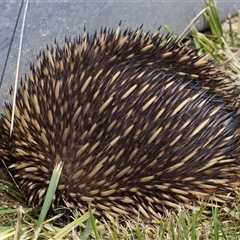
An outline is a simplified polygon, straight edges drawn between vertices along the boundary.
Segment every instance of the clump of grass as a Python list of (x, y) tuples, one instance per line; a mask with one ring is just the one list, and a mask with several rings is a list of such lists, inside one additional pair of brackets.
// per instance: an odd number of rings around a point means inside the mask
[[(222, 70), (227, 72), (234, 77), (239, 84), (240, 74), (240, 52), (239, 48), (240, 44), (240, 11), (235, 18), (228, 17), (224, 24), (224, 30), (217, 11), (216, 2), (213, 0), (205, 0), (205, 10), (203, 14), (204, 17), (209, 26), (209, 31), (205, 33), (198, 32), (194, 27), (192, 33), (193, 41), (195, 45), (200, 51), (201, 54), (207, 54), (211, 56), (215, 61), (221, 65)], [(234, 23), (232, 22), (234, 18)]]
[[(138, 222), (125, 219), (96, 219), (90, 211), (80, 215), (72, 215), (71, 221), (68, 223), (63, 222), (58, 224), (60, 216), (56, 215), (43, 221), (41, 225), (41, 231), (36, 231), (37, 221), (28, 211), (20, 207), (14, 210), (17, 215), (13, 220), (15, 224), (5, 225), (0, 228), (0, 239), (9, 239), (14, 237), (18, 239), (21, 237), (25, 239), (109, 239), (113, 240), (118, 239), (136, 239), (140, 240), (145, 239), (194, 239), (238, 239), (240, 232), (239, 224), (235, 224), (240, 215), (235, 211), (232, 218), (228, 218), (224, 219), (224, 211), (213, 208), (211, 214), (204, 214), (205, 204), (203, 203), (199, 211), (192, 212), (183, 208), (178, 212), (165, 211), (159, 221), (154, 223), (149, 223), (141, 221)], [(0, 216), (2, 213), (0, 209), (0, 211)]]

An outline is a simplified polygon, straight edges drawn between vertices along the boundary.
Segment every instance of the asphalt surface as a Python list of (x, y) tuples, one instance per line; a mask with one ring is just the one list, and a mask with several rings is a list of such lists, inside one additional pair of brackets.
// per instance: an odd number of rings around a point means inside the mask
[[(84, 25), (90, 33), (94, 33), (97, 28), (98, 32), (102, 27), (116, 28), (121, 20), (122, 22), (122, 29), (129, 28), (134, 29), (143, 24), (143, 28), (146, 32), (149, 30), (153, 32), (160, 26), (168, 26), (176, 34), (180, 34), (190, 22), (204, 7), (202, 0), (192, 1), (183, 0), (167, 1), (77, 1), (30, 1), (26, 17), (25, 29), (23, 37), (22, 52), (20, 64), (20, 72), (19, 79), (29, 71), (29, 64), (35, 61), (37, 54), (42, 50), (46, 48), (46, 44), (51, 45), (55, 38), (61, 46), (66, 36), (73, 38), (82, 34)], [(21, 5), (21, 1), (8, 0), (8, 1), (0, 0), (0, 74), (2, 74), (7, 55), (8, 50), (14, 30), (19, 10)], [(14, 83), (16, 68), (20, 33), (24, 11), (22, 9), (16, 30), (6, 68), (0, 91), (0, 111), (2, 110), (4, 101), (8, 101), (8, 90)], [(237, 9), (240, 9), (240, 1), (227, 1), (223, 2), (219, 1), (218, 5), (221, 18), (224, 19), (229, 13), (233, 14), (237, 13)], [(198, 28), (203, 29), (206, 25), (201, 17)]]

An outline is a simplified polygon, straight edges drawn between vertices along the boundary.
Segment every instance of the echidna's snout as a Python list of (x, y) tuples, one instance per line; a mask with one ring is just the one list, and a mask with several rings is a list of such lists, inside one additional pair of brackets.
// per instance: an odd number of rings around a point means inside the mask
[(122, 35), (119, 28), (114, 32), (104, 30), (99, 37), (89, 37), (86, 33), (84, 38), (73, 42), (67, 41), (62, 49), (56, 43), (41, 56), (37, 58), (36, 67), (30, 70), (29, 78), (22, 83), (17, 94), (13, 133), (9, 138), (12, 105), (7, 104), (0, 123), (1, 134), (0, 147), (0, 155), (18, 184), (29, 200), (29, 204), (42, 205), (54, 166), (63, 160), (63, 169), (54, 204), (58, 206), (65, 203), (74, 208), (87, 209), (90, 203), (98, 216), (107, 212), (112, 215), (126, 214), (133, 217), (139, 213), (147, 218), (157, 217), (164, 207), (178, 208), (179, 202), (190, 208), (198, 204), (198, 199), (207, 199), (212, 196), (218, 202), (223, 201), (223, 196), (227, 195), (235, 185), (240, 185), (235, 179), (237, 173), (236, 166), (239, 162), (239, 117), (237, 113), (239, 106), (239, 88), (234, 86), (230, 79), (222, 73), (214, 70), (212, 62), (208, 62), (197, 56), (195, 51), (188, 51), (178, 47), (176, 42), (170, 38), (166, 39), (158, 34), (154, 35), (144, 34), (140, 28), (134, 32), (125, 31)]

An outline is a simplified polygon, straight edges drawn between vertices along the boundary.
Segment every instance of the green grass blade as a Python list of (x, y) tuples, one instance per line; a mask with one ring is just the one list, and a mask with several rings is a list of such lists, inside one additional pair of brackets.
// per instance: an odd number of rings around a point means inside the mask
[(50, 182), (45, 199), (40, 215), (37, 222), (37, 228), (35, 232), (35, 236), (34, 239), (37, 239), (39, 234), (41, 230), (41, 227), (48, 212), (55, 194), (58, 184), (61, 175), (62, 169), (62, 162), (60, 162), (60, 163), (56, 165), (53, 171)]
[(185, 240), (188, 240), (188, 231), (186, 223), (185, 218), (182, 212), (181, 211), (179, 218), (179, 219), (181, 226), (183, 234)]
[(93, 229), (92, 223), (90, 217), (89, 217), (87, 222), (85, 230), (81, 237), (81, 240), (88, 240), (91, 233)]
[(90, 212), (88, 212), (86, 213), (79, 218), (75, 220), (66, 226), (61, 230), (54, 236), (54, 239), (60, 239), (62, 238), (75, 228), (77, 227), (87, 220), (90, 216)]
[(218, 215), (218, 211), (217, 207), (212, 209), (213, 221), (213, 227), (214, 235), (214, 239), (217, 240), (219, 239), (219, 228)]
[(191, 236), (191, 240), (193, 240), (197, 239), (196, 233), (197, 221), (198, 216), (198, 212), (193, 212), (192, 215), (192, 221)]
[(93, 215), (91, 209), (90, 210), (90, 218), (93, 228), (96, 240), (97, 239), (98, 240), (99, 239), (98, 230), (97, 229), (95, 217)]

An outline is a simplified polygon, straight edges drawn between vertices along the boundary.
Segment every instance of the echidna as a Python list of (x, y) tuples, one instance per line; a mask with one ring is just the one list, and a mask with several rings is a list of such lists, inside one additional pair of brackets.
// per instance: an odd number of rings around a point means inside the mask
[(181, 204), (191, 208), (198, 205), (199, 199), (207, 199), (211, 197), (218, 202), (224, 201), (224, 197), (236, 187), (240, 185), (239, 178), (240, 171), (239, 104), (239, 90), (224, 73), (217, 71), (212, 62), (198, 56), (196, 50), (188, 50), (178, 46), (178, 41), (169, 36), (161, 36), (158, 30), (156, 34), (144, 33), (141, 27), (135, 31), (127, 30), (122, 33), (119, 26), (116, 31), (104, 29), (100, 34), (91, 36), (85, 32), (83, 38), (77, 38), (73, 41), (66, 39), (64, 47), (60, 48), (56, 43), (37, 57), (36, 67), (31, 66), (29, 77), (22, 82), (17, 94), (13, 133), (9, 136), (12, 110), (12, 104), (7, 104), (0, 123), (0, 155), (23, 192), (28, 197), (30, 205), (42, 205), (52, 172), (57, 163), (63, 161), (63, 169), (53, 205), (58, 206), (66, 204), (71, 207), (86, 210), (90, 206), (95, 209), (95, 215), (104, 215), (106, 211), (112, 216), (120, 215), (135, 216), (139, 214), (146, 218), (158, 217), (165, 207), (176, 208)]

